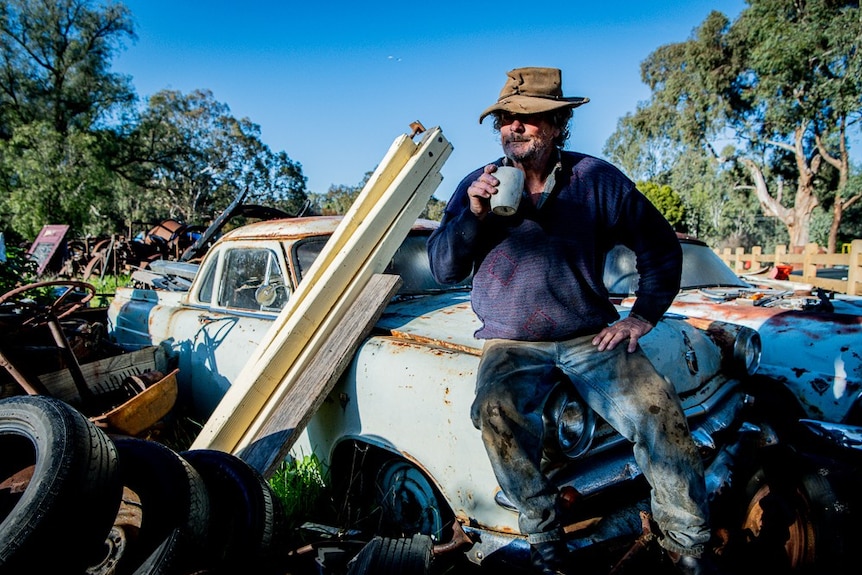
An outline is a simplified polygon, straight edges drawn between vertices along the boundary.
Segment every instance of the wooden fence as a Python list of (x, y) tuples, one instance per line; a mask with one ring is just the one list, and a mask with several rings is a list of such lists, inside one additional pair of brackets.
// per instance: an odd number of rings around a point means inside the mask
[[(785, 245), (776, 246), (775, 252), (771, 254), (762, 253), (761, 246), (754, 246), (748, 254), (743, 248), (715, 250), (721, 259), (739, 274), (752, 273), (764, 268), (783, 266), (788, 266), (788, 270), (800, 270), (802, 275), (794, 274), (788, 276), (789, 280), (803, 283), (840, 293), (862, 295), (862, 240), (858, 239), (845, 246), (841, 253), (833, 254), (819, 253), (819, 246), (813, 243), (806, 246), (802, 253), (788, 253)], [(842, 279), (818, 277), (817, 273), (831, 268), (841, 271), (846, 270), (846, 276), (842, 273)]]

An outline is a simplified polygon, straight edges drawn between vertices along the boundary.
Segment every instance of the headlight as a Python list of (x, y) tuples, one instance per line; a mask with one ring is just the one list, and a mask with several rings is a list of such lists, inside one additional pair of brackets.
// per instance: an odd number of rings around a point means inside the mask
[(761, 339), (758, 332), (750, 328), (742, 327), (736, 335), (733, 346), (733, 360), (740, 372), (749, 376), (754, 375), (759, 368), (762, 349)]
[(744, 326), (723, 321), (699, 318), (686, 317), (685, 322), (704, 332), (721, 349), (723, 366), (730, 376), (751, 376), (759, 369), (762, 347), (759, 333), (754, 329)]
[(576, 458), (583, 454), (590, 446), (594, 433), (596, 421), (595, 412), (586, 405), (569, 382), (561, 382), (551, 393), (545, 406), (543, 416), (545, 431), (545, 449), (553, 454), (560, 453), (569, 458)]

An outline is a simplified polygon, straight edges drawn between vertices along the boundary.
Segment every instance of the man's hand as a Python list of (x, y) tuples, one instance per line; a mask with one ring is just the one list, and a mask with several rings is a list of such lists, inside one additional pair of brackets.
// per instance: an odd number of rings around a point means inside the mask
[(490, 164), (485, 167), (483, 172), (478, 179), (473, 182), (468, 188), (467, 193), (470, 199), (470, 211), (481, 220), (490, 212), (490, 197), (498, 191), (496, 186), (500, 183), (498, 179), (492, 175), (498, 167), (494, 164)]
[(628, 339), (627, 351), (630, 353), (636, 350), (639, 338), (647, 334), (653, 327), (650, 323), (629, 315), (623, 319), (605, 328), (596, 335), (592, 340), (592, 344), (597, 346), (600, 351), (613, 349), (620, 343)]

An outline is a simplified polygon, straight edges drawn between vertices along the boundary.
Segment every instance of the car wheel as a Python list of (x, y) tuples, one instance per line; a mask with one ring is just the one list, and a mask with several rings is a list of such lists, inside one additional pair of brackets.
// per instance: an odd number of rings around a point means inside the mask
[(418, 467), (403, 459), (393, 459), (383, 463), (377, 474), (375, 484), (377, 499), (381, 509), (382, 533), (395, 536), (410, 535), (418, 533), (431, 536), (438, 540), (442, 539), (445, 520), (443, 514), (441, 500), (435, 487)]
[(431, 571), (433, 541), (428, 535), (417, 534), (409, 538), (401, 538), (375, 537), (350, 561), (347, 575), (428, 575)]
[[(123, 560), (126, 569), (139, 565), (152, 554), (175, 529), (181, 530), (183, 542), (190, 556), (204, 547), (207, 539), (210, 514), (210, 501), (204, 481), (195, 469), (181, 456), (166, 446), (157, 442), (125, 436), (115, 436), (113, 439), (118, 451), (123, 485), (133, 497), (137, 498), (140, 511), (139, 525), (130, 527), (136, 532), (127, 545)], [(127, 529), (128, 525), (118, 525), (115, 521), (115, 527)]]
[(246, 568), (256, 563), (263, 565), (273, 560), (279, 550), (279, 542), (284, 535), (285, 523), (283, 506), (260, 473), (241, 459), (231, 454), (215, 450), (200, 449), (181, 452), (182, 456), (198, 471), (207, 487), (211, 503), (210, 537), (207, 545), (210, 557), (218, 566), (240, 563)]
[(761, 469), (754, 474), (746, 489), (748, 503), (743, 514), (740, 537), (730, 558), (735, 563), (739, 573), (781, 572), (786, 573), (809, 572), (842, 572), (833, 569), (842, 562), (843, 540), (840, 526), (842, 522), (840, 503), (827, 476), (812, 472), (799, 475), (789, 474), (778, 476)]
[(44, 396), (19, 396), (0, 400), (0, 536), (0, 573), (40, 572), (81, 572), (101, 553), (120, 505), (122, 489), (116, 448), (110, 439), (81, 413), (62, 401)]

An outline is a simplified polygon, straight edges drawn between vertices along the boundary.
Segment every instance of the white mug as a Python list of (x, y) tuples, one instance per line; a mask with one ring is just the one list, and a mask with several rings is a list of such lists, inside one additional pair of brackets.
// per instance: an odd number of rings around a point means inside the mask
[(524, 172), (517, 168), (509, 166), (499, 166), (493, 174), (500, 182), (497, 188), (497, 193), (492, 195), (490, 199), (491, 210), (494, 214), (508, 216), (516, 213), (523, 193), (524, 183)]

